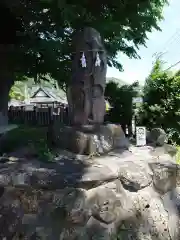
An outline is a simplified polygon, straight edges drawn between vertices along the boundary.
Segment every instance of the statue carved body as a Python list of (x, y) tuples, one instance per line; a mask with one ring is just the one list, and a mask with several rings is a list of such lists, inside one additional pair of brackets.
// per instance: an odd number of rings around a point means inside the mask
[[(77, 125), (96, 124), (100, 124), (104, 122), (105, 108), (105, 102), (104, 95), (106, 79), (107, 63), (107, 59), (105, 50), (103, 46), (100, 34), (96, 30), (92, 28), (85, 28), (85, 29), (77, 33), (73, 40), (74, 53), (73, 51), (72, 74), (72, 78), (68, 88), (67, 95), (69, 106), (69, 111), (73, 125)], [(85, 56), (85, 64), (83, 67), (81, 60)]]

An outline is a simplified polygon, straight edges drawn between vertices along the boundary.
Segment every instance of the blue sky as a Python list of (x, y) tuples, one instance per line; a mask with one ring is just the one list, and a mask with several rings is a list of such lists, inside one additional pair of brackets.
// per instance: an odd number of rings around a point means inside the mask
[[(138, 53), (141, 57), (141, 60), (134, 59), (130, 59), (126, 56), (120, 53), (118, 55), (119, 60), (123, 65), (124, 71), (120, 72), (116, 69), (112, 68), (108, 68), (107, 77), (112, 77), (119, 78), (129, 83), (131, 83), (137, 80), (141, 83), (144, 83), (145, 78), (149, 73), (152, 67), (152, 64), (154, 60), (153, 54), (156, 52), (167, 52), (163, 55), (163, 59), (165, 62), (165, 68), (167, 68), (176, 62), (180, 61), (180, 12), (179, 14), (180, 8), (180, 0), (170, 0), (170, 5), (164, 8), (164, 19), (159, 25), (162, 30), (161, 32), (154, 30), (148, 34), (148, 39), (146, 43), (147, 47), (141, 46)], [(175, 67), (170, 70), (180, 69), (180, 64)]]

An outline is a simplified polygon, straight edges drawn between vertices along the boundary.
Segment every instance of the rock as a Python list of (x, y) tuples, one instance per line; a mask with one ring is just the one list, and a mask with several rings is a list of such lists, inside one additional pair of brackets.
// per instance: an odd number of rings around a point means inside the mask
[(173, 162), (162, 162), (160, 163), (156, 162), (153, 163), (149, 163), (150, 166), (153, 171), (153, 183), (155, 188), (159, 191), (163, 193), (165, 193), (175, 188), (176, 187), (177, 171), (177, 165), (172, 163)]
[[(88, 136), (81, 131), (79, 131), (72, 127), (66, 126), (61, 126), (63, 125), (58, 122), (55, 122), (53, 126), (52, 128), (51, 126), (51, 141), (53, 141), (54, 145), (63, 149), (69, 150), (75, 153), (82, 154), (83, 154), (86, 149), (87, 144), (88, 140)], [(93, 147), (92, 145), (91, 147)]]
[(124, 132), (121, 126), (122, 125), (112, 124), (107, 124), (106, 126), (111, 130), (113, 137), (114, 146), (115, 148), (119, 148), (128, 149), (130, 145), (130, 144), (127, 138), (126, 137)]
[(161, 156), (165, 154), (167, 154), (171, 156), (175, 161), (175, 157), (177, 152), (177, 148), (175, 146), (168, 144), (165, 143), (163, 146), (157, 147), (152, 150), (152, 155), (157, 156)]
[[(126, 233), (123, 239), (131, 239), (142, 240), (147, 239), (151, 240), (155, 239), (162, 240), (170, 240), (169, 227), (168, 214), (165, 209), (164, 207), (161, 199), (157, 197), (151, 198), (151, 197), (147, 192), (143, 192), (138, 198), (139, 208), (136, 215), (132, 218), (125, 221), (124, 223), (125, 229), (129, 229), (124, 233)], [(175, 237), (174, 240), (176, 239)]]
[(86, 125), (79, 127), (81, 128), (76, 127), (64, 126), (59, 125), (59, 123), (55, 122), (54, 127), (51, 126), (51, 137), (54, 144), (55, 145), (60, 148), (65, 149), (77, 154), (93, 155), (97, 155), (106, 153), (115, 148), (123, 148), (128, 149), (129, 143), (125, 136), (125, 135), (120, 125), (111, 124), (103, 125), (98, 127), (93, 125)]
[(147, 136), (147, 143), (151, 143), (156, 146), (163, 146), (164, 144), (167, 140), (167, 136), (164, 130), (160, 128), (153, 128)]
[(179, 239), (180, 235), (179, 230), (179, 217), (178, 206), (177, 206), (172, 198), (174, 191), (169, 191), (171, 192), (167, 192), (164, 196), (161, 197), (163, 202), (164, 209), (168, 212), (168, 224), (169, 234), (172, 240), (173, 239)]
[(175, 146), (168, 144), (164, 144), (165, 153), (167, 153), (172, 156), (172, 157), (176, 155), (178, 150), (177, 150), (176, 146)]
[(180, 214), (180, 187), (176, 187), (175, 189), (171, 191), (171, 197), (173, 202), (176, 206), (179, 214)]
[(132, 147), (130, 151), (117, 149), (105, 156), (95, 158), (90, 161), (85, 156), (72, 154), (63, 151), (54, 163), (44, 163), (31, 159), (31, 161), (24, 159), (13, 161), (8, 161), (0, 164), (0, 239), (6, 238), (15, 240), (24, 239), (81, 240), (102, 239), (109, 240), (113, 239), (117, 240), (117, 234), (122, 239), (145, 240), (143, 239), (158, 240), (176, 240), (180, 239), (179, 229), (180, 227), (180, 192), (179, 187), (176, 187), (176, 180), (179, 179), (179, 166), (174, 163), (171, 156), (161, 151), (159, 157), (152, 153), (152, 147), (145, 146), (143, 147)]
[(79, 184), (83, 184), (87, 186), (90, 184), (92, 184), (91, 187), (101, 185), (99, 184), (107, 181), (111, 181), (118, 178), (118, 173), (113, 172), (110, 168), (102, 165), (103, 166), (97, 165), (93, 165), (93, 166), (88, 168), (86, 172), (85, 170), (83, 176), (79, 180)]
[(128, 161), (123, 164), (122, 164), (120, 169), (119, 172), (119, 177), (125, 189), (126, 189), (130, 191), (135, 192), (143, 188), (148, 186), (152, 182), (152, 178), (150, 174), (150, 169), (146, 168), (141, 162), (136, 163), (132, 161)]
[(88, 239), (86, 240), (95, 239), (111, 240), (113, 235), (115, 235), (116, 231), (116, 228), (114, 223), (112, 223), (107, 225), (103, 223), (98, 221), (98, 220), (93, 217), (91, 217), (88, 222), (85, 230), (81, 232), (80, 238), (78, 238), (76, 239), (81, 240)]
[(0, 239), (5, 239), (3, 238), (9, 239), (13, 239), (13, 237), (16, 233), (17, 237), (21, 228), (21, 224), (24, 212), (19, 199), (15, 198), (12, 191), (8, 191), (4, 193), (0, 200), (0, 229), (1, 227), (0, 235)]
[(102, 188), (98, 188), (98, 191), (94, 191), (94, 195), (93, 193), (89, 193), (90, 196), (87, 201), (88, 201), (88, 205), (92, 206), (91, 207), (92, 216), (96, 219), (104, 223), (109, 224), (115, 221), (117, 216), (118, 207), (122, 206), (121, 205), (120, 201), (118, 201), (118, 198), (117, 198), (115, 193), (110, 189), (101, 187)]

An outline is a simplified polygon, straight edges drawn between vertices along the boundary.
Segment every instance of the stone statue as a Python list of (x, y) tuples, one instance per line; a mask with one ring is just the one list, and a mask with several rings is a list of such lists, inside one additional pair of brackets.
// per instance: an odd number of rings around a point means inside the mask
[(75, 34), (72, 43), (73, 50), (72, 69), (72, 77), (67, 90), (67, 96), (69, 107), (68, 111), (71, 119), (71, 125), (64, 126), (58, 121), (54, 123), (52, 129), (49, 129), (51, 142), (57, 147), (67, 150), (76, 154), (84, 155), (88, 155), (88, 158), (92, 158), (95, 156), (99, 156), (108, 152), (115, 148), (127, 148), (130, 146), (126, 142), (125, 136), (120, 125), (104, 124), (105, 106), (105, 102), (104, 95), (106, 79), (107, 63), (107, 58), (100, 34), (95, 29), (87, 27)]
[(68, 100), (70, 117), (73, 125), (101, 124), (104, 120), (105, 110), (105, 102), (104, 95), (106, 78), (107, 64), (107, 58), (100, 34), (93, 28), (88, 27), (76, 33), (73, 39), (72, 44), (74, 51), (73, 50), (72, 71), (72, 78), (69, 85), (67, 93), (67, 98)]

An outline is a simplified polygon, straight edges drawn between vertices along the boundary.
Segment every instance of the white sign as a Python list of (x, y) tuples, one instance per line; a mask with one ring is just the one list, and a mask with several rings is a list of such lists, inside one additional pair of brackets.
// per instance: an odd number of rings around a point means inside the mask
[(133, 103), (142, 103), (143, 101), (142, 97), (134, 97), (132, 100)]
[(146, 128), (142, 126), (143, 127), (139, 126), (137, 127), (136, 128), (136, 145), (138, 146), (142, 146), (146, 145)]

